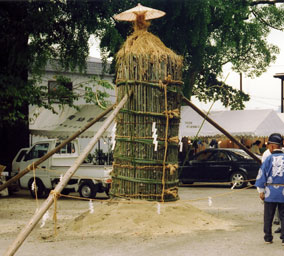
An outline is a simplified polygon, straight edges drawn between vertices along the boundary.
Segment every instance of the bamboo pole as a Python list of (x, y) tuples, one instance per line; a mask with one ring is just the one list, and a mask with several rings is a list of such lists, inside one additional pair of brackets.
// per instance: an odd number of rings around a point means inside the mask
[(114, 110), (112, 114), (108, 117), (102, 126), (88, 144), (80, 156), (76, 160), (73, 165), (68, 170), (65, 174), (62, 179), (55, 188), (53, 192), (49, 194), (48, 198), (46, 200), (41, 206), (39, 210), (35, 213), (29, 222), (19, 234), (18, 236), (8, 249), (3, 256), (9, 256), (14, 255), (18, 248), (19, 248), (26, 238), (31, 232), (47, 210), (49, 209), (52, 204), (54, 200), (54, 196), (61, 192), (66, 185), (70, 179), (74, 174), (82, 163), (99, 139), (109, 126), (119, 112), (119, 111), (123, 106), (126, 102), (131, 94), (131, 91), (129, 96), (126, 94)]
[(249, 155), (255, 160), (260, 163), (261, 163), (261, 160), (255, 155), (244, 145), (234, 138), (231, 134), (221, 127), (205, 114), (197, 107), (185, 97), (183, 97), (183, 101), (188, 105), (200, 115), (207, 121), (217, 129), (220, 131), (232, 141), (235, 143)]
[(98, 121), (107, 114), (114, 108), (116, 104), (114, 104), (107, 109), (96, 118), (91, 121), (64, 141), (52, 150), (36, 161), (34, 162), (16, 175), (0, 186), (0, 191), (1, 191), (6, 188), (12, 183), (22, 177), (34, 168), (35, 168), (50, 157), (57, 152), (68, 143), (70, 142), (87, 130), (90, 127)]

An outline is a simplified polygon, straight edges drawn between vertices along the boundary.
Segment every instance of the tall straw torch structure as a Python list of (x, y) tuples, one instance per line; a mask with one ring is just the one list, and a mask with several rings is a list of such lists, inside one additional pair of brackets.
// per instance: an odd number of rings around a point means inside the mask
[(117, 100), (119, 101), (129, 90), (133, 90), (133, 95), (120, 112), (116, 119), (116, 127), (113, 172), (113, 182), (111, 190), (111, 195), (139, 199), (161, 201), (171, 201), (178, 200), (178, 151), (180, 142), (178, 136), (180, 117), (180, 109), (182, 98), (181, 93), (183, 84), (181, 80), (182, 76), (182, 58), (164, 45), (160, 39), (147, 31), (149, 24), (148, 20), (164, 16), (164, 12), (139, 5), (138, 6), (115, 16), (115, 20), (126, 20), (134, 23), (134, 32), (129, 36), (116, 56), (117, 68), (116, 84), (117, 88)]

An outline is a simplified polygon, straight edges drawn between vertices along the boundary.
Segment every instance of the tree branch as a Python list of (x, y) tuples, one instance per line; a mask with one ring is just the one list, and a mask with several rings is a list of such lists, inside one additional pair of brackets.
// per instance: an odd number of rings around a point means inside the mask
[(284, 3), (284, 0), (260, 0), (256, 1), (252, 1), (250, 5), (253, 6), (264, 4), (268, 4), (273, 5), (277, 3)]
[(268, 26), (276, 30), (283, 31), (283, 28), (279, 28), (274, 26), (266, 21), (257, 14), (258, 13), (252, 10), (252, 12), (256, 19), (258, 19), (267, 26)]

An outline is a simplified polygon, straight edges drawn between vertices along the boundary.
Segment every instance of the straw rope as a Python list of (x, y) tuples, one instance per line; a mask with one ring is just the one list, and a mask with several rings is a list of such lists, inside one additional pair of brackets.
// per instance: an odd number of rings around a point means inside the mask
[[(135, 203), (144, 204), (151, 204), (154, 202), (148, 201), (126, 201), (128, 202), (114, 200), (112, 199), (101, 199), (85, 198), (77, 196), (70, 195), (66, 195), (58, 193), (59, 197), (63, 197), (73, 199), (93, 201), (109, 203), (130, 203), (137, 204)], [(241, 192), (244, 190), (254, 187), (254, 185), (249, 185), (243, 188), (231, 190), (230, 191), (214, 195), (211, 195), (211, 198), (223, 197), (231, 194)], [(150, 194), (131, 194), (133, 195), (127, 194), (117, 194), (114, 196), (120, 197), (126, 199), (134, 197), (142, 196), (149, 197), (155, 196), (156, 197), (160, 197), (163, 195), (161, 194), (152, 194), (148, 193)], [(233, 183), (231, 182), (214, 182), (210, 183), (206, 183), (196, 184), (197, 186), (216, 185), (230, 185)], [(183, 202), (191, 202), (204, 200), (208, 200), (208, 197), (199, 197), (201, 198), (182, 200), (179, 201)], [(195, 185), (194, 184), (190, 184), (186, 187), (190, 187)], [(244, 182), (254, 181), (252, 180), (246, 180)], [(173, 187), (176, 188), (178, 187)]]
[(157, 180), (152, 179), (140, 178), (135, 178), (127, 177), (119, 175), (115, 175), (114, 177), (121, 180), (129, 181), (139, 183), (154, 184), (158, 184), (165, 185), (165, 184), (169, 185), (173, 184), (177, 184), (179, 180), (168, 181), (156, 179)]
[[(166, 182), (165, 181), (166, 163), (167, 156), (168, 144), (168, 138), (169, 120), (168, 108), (167, 95), (167, 83), (165, 83), (164, 86), (165, 105), (165, 112), (164, 112), (166, 116), (166, 121), (165, 138), (165, 146), (163, 162), (163, 167), (162, 184), (162, 194), (161, 201), (164, 202), (165, 186)], [(170, 76), (168, 76), (168, 79), (170, 79)]]
[(61, 195), (60, 193), (54, 190), (51, 190), (50, 193), (53, 197), (54, 205), (54, 211), (53, 215), (54, 227), (54, 234), (56, 237), (57, 233), (57, 200)]
[(33, 180), (34, 186), (35, 198), (36, 200), (37, 208), (39, 208), (39, 205), (37, 192), (36, 177), (35, 172), (34, 161), (32, 164), (33, 176), (33, 178), (34, 182)]
[[(157, 160), (141, 159), (143, 158), (137, 159), (138, 158), (134, 159), (132, 157), (128, 157), (119, 155), (114, 155), (115, 157), (116, 158), (120, 160), (125, 160), (129, 162), (137, 163), (142, 164), (163, 164), (164, 162), (164, 160)], [(176, 164), (176, 162), (165, 161), (165, 164)]]
[(170, 164), (166, 166), (166, 168), (170, 169), (170, 175), (173, 175), (176, 170), (177, 172), (178, 166), (178, 164)]
[[(163, 167), (164, 166), (156, 165), (139, 166), (137, 166), (121, 164), (114, 163), (113, 166), (119, 167), (122, 168), (126, 168), (135, 169), (133, 168), (146, 170), (148, 169), (150, 170), (157, 169), (162, 169)], [(168, 164), (166, 167), (168, 170), (169, 168), (171, 173), (172, 171), (173, 167), (175, 170), (178, 169), (178, 165), (176, 164)]]
[[(152, 143), (153, 145), (153, 138), (151, 137), (138, 137), (132, 136), (134, 137), (128, 136), (117, 136), (116, 139), (118, 141), (125, 141), (134, 143), (137, 142), (151, 145)], [(178, 137), (173, 137), (168, 139), (168, 146), (177, 146), (175, 145), (179, 143), (179, 141)], [(164, 138), (159, 138), (158, 136), (157, 141), (158, 139), (158, 144), (161, 145), (165, 144), (164, 140), (166, 139)]]
[(123, 113), (139, 115), (145, 115), (154, 116), (165, 117), (169, 116), (171, 118), (175, 118), (180, 119), (179, 110), (175, 110), (165, 111), (163, 113), (155, 112), (151, 112), (137, 111), (125, 109), (121, 109), (120, 112)]
[[(85, 198), (77, 196), (69, 195), (65, 195), (58, 192), (54, 190), (51, 190), (51, 194), (53, 195), (54, 205), (53, 222), (54, 220), (54, 236), (58, 235), (57, 234), (57, 200), (61, 197), (78, 200), (93, 201), (109, 204), (109, 203), (120, 204), (156, 204), (156, 202), (150, 201), (146, 201), (132, 200), (130, 198), (149, 197), (149, 200), (152, 200), (151, 197), (155, 197), (162, 198), (164, 194), (131, 194), (133, 195), (125, 194), (117, 194), (114, 196), (124, 199), (128, 201), (119, 201), (111, 199), (104, 200), (100, 199)], [(224, 193), (214, 194), (216, 195), (210, 195), (210, 198), (218, 198), (227, 196), (234, 193), (238, 193), (250, 188), (255, 185), (250, 185), (243, 188), (239, 189), (232, 190)], [(173, 187), (163, 191), (167, 194), (171, 194), (174, 198), (166, 203), (171, 203), (177, 200), (173, 199), (178, 196), (177, 193), (178, 187)], [(207, 197), (202, 197), (193, 199), (183, 200), (179, 200), (183, 203), (200, 201), (204, 200), (208, 200), (208, 195)], [(205, 185), (224, 185), (233, 184), (230, 182), (220, 182), (216, 183), (206, 183), (198, 184), (198, 186)], [(242, 182), (256, 181), (255, 179), (250, 180), (246, 180)]]

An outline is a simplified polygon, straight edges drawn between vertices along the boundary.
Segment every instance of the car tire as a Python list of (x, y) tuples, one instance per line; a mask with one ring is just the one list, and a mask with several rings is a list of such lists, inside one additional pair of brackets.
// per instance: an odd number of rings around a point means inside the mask
[(80, 184), (79, 189), (79, 193), (81, 197), (86, 198), (95, 198), (97, 192), (97, 188), (92, 181), (84, 181)]
[[(45, 187), (43, 183), (40, 179), (36, 179), (36, 183), (37, 195), (38, 198), (46, 198), (48, 196), (48, 192), (49, 192)], [(31, 179), (29, 182), (29, 187), (30, 193), (33, 198), (36, 198), (36, 194), (34, 190), (32, 189), (32, 185), (34, 181), (34, 179)]]
[(234, 171), (230, 177), (230, 182), (232, 183), (232, 187), (236, 182), (236, 184), (234, 188), (239, 189), (247, 186), (247, 182), (244, 181), (248, 179), (247, 178), (246, 174), (241, 171), (236, 171), (235, 173)]

